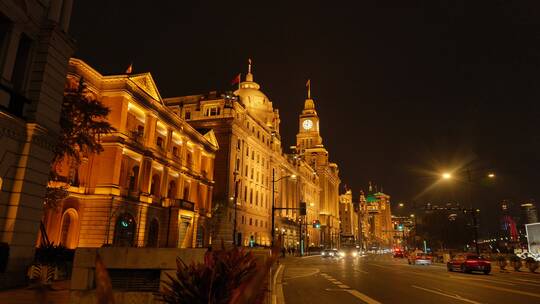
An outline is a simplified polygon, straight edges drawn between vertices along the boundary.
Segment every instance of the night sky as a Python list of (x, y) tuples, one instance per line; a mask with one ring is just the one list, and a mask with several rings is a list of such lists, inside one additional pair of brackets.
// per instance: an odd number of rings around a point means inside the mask
[[(473, 173), (475, 203), (489, 212), (503, 198), (516, 202), (540, 198), (540, 167), (538, 114), (540, 109), (540, 6), (538, 1), (410, 1), (410, 7), (400, 1), (285, 1), (281, 4), (264, 1), (173, 1), (96, 0), (92, 1), (75, 1), (71, 31), (78, 44), (76, 55), (104, 74), (122, 73), (132, 61), (135, 73), (150, 71), (155, 79), (162, 96), (169, 97), (229, 89), (229, 83), (239, 71), (245, 74), (248, 58), (253, 58), (255, 79), (281, 112), (284, 148), (294, 144), (298, 121), (305, 97), (305, 79), (311, 78), (312, 92), (321, 121), (322, 137), (333, 161), (339, 164), (343, 184), (350, 185), (356, 198), (360, 189), (366, 190), (368, 181), (383, 186), (394, 202), (428, 202), (466, 201), (466, 184), (458, 181), (435, 184), (438, 172), (468, 164)], [(487, 182), (479, 178), (492, 169), (497, 175), (496, 181)]]

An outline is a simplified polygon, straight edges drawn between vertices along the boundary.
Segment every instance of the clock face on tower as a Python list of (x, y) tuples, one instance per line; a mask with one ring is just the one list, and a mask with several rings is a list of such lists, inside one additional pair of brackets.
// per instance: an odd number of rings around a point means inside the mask
[(302, 125), (305, 130), (309, 130), (313, 127), (313, 123), (312, 120), (308, 119), (307, 119), (303, 121)]

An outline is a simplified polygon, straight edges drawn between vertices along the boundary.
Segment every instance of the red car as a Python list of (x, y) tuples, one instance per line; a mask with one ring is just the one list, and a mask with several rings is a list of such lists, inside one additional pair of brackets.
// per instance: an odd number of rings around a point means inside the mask
[(398, 249), (394, 249), (393, 257), (396, 258), (404, 258), (404, 254), (402, 250)]
[(448, 271), (461, 271), (465, 273), (469, 273), (473, 271), (477, 271), (482, 272), (487, 275), (491, 272), (491, 266), (490, 262), (484, 259), (483, 257), (471, 254), (461, 254), (456, 256), (447, 263), (447, 267)]

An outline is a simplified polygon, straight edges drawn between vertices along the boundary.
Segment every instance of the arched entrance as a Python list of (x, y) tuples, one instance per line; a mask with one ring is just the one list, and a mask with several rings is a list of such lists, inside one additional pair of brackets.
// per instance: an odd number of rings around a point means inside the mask
[(60, 244), (67, 248), (72, 249), (76, 248), (78, 244), (79, 232), (79, 217), (77, 212), (74, 208), (70, 208), (63, 212), (61, 223), (60, 234)]
[(156, 218), (152, 219), (149, 225), (148, 236), (147, 243), (147, 247), (158, 247), (159, 235), (159, 224)]
[(113, 243), (113, 245), (117, 246), (126, 247), (130, 247), (134, 246), (135, 238), (136, 224), (134, 219), (132, 215), (128, 213), (124, 213), (119, 215), (116, 222)]

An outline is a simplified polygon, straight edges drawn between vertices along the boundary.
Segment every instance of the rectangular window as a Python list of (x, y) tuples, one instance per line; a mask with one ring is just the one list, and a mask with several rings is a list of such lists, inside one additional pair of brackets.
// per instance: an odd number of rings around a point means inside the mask
[(187, 109), (186, 109), (184, 113), (184, 119), (187, 120), (191, 119), (191, 111)]
[(15, 62), (12, 76), (12, 80), (13, 86), (16, 91), (20, 92), (24, 91), (25, 84), (29, 68), (32, 41), (29, 37), (24, 34), (22, 34), (20, 38), (19, 46), (17, 52), (17, 56)]
[(206, 109), (206, 116), (216, 116), (220, 115), (220, 107), (218, 106), (213, 106)]

